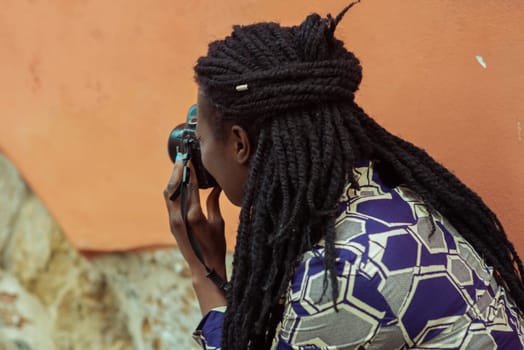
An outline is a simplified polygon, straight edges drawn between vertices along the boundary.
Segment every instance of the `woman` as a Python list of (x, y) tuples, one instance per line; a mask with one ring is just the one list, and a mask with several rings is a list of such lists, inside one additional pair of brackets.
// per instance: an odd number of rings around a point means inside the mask
[(226, 279), (224, 228), (218, 202), (221, 188), (232, 203), (241, 207), (230, 290), (226, 293), (205, 277), (206, 271), (190, 247), (180, 213), (180, 199), (170, 200), (183, 174), (179, 161), (164, 193), (170, 217), (171, 229), (191, 269), (195, 291), (204, 317), (195, 334), (205, 349), (418, 349), (522, 349), (524, 341), (522, 315), (524, 300), (522, 263), (496, 216), (475, 193), (421, 149), (385, 131), (353, 101), (362, 77), (360, 62), (334, 37), (335, 27), (352, 4), (335, 18), (311, 15), (299, 26), (283, 27), (273, 22), (235, 27), (230, 36), (210, 44), (207, 56), (200, 58), (194, 70), (199, 88), (197, 129), (204, 165), (220, 185), (207, 198), (208, 218), (202, 213), (195, 176), (191, 176), (188, 223), (200, 243), (206, 264)]

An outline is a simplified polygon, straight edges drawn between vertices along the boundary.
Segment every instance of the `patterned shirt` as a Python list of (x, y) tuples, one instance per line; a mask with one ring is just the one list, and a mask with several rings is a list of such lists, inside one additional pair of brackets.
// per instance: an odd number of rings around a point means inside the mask
[[(354, 169), (360, 189), (356, 190), (348, 185), (341, 198), (336, 224), (336, 265), (339, 293), (336, 303), (338, 312), (334, 310), (330, 289), (324, 293), (324, 267), (322, 261), (324, 242), (319, 242), (313, 250), (305, 253), (290, 282), (283, 317), (273, 346), (273, 350), (405, 349), (524, 349), (524, 324), (522, 314), (504, 288), (498, 284), (493, 275), (493, 269), (486, 265), (469, 243), (439, 213), (433, 214), (433, 223), (420, 197), (404, 186), (389, 188), (382, 183), (370, 161)], [(216, 309), (209, 312), (201, 322), (194, 335), (204, 349), (219, 349), (224, 309)]]

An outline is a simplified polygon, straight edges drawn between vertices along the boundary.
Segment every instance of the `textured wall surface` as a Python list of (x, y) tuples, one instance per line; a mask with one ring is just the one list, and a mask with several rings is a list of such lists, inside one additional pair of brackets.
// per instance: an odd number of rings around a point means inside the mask
[[(265, 20), (280, 21), (285, 24), (297, 23), (312, 11), (337, 13), (348, 0), (321, 1), (239, 0), (210, 1), (206, 0), (123, 0), (109, 1), (95, 0), (0, 0), (0, 147), (14, 162), (75, 245), (81, 249), (106, 250), (172, 244), (161, 194), (171, 168), (165, 150), (166, 137), (172, 126), (182, 121), (188, 106), (195, 100), (196, 90), (192, 76), (192, 67), (197, 57), (205, 53), (207, 43), (228, 33), (233, 24)], [(518, 234), (524, 226), (524, 68), (524, 1), (518, 0), (402, 0), (365, 0), (351, 10), (339, 27), (338, 33), (361, 59), (364, 67), (364, 80), (357, 99), (369, 113), (391, 130), (428, 150), (480, 194), (499, 215), (510, 236), (524, 253), (524, 237)], [(237, 222), (237, 210), (224, 203), (230, 242)]]
[(197, 349), (197, 344), (191, 339), (191, 334), (201, 317), (192, 287), (190, 275), (185, 262), (176, 248), (156, 250), (145, 252), (108, 253), (98, 255), (89, 260), (79, 254), (67, 239), (42, 203), (27, 187), (14, 166), (0, 154), (0, 238), (0, 349), (51, 350), (97, 349), (112, 350), (140, 350)]

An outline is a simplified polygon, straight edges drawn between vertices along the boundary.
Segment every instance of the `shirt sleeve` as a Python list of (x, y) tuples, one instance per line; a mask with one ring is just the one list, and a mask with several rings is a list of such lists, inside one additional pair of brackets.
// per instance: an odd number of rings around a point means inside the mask
[(347, 251), (339, 251), (336, 268), (339, 291), (335, 310), (330, 287), (325, 288), (323, 261), (318, 255), (310, 257), (302, 262), (296, 270), (292, 280), (282, 320), (273, 349), (278, 350), (297, 350), (384, 349), (394, 349), (404, 341), (397, 319), (380, 291), (381, 278), (367, 273), (359, 268), (361, 262), (359, 256)]
[(221, 344), (223, 320), (226, 307), (224, 306), (211, 309), (201, 321), (193, 333), (193, 339), (205, 350), (221, 350)]

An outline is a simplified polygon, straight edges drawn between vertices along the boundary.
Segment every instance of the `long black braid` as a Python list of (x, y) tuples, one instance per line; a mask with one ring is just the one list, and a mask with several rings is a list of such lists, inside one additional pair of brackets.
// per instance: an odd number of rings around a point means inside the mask
[(255, 153), (250, 162), (250, 172), (245, 188), (233, 264), (232, 289), (228, 296), (228, 308), (224, 319), (222, 346), (223, 350), (269, 349), (282, 316), (282, 301), (295, 267), (304, 253), (325, 238), (324, 264), (326, 271), (325, 286), (330, 285), (331, 296), (335, 301), (338, 294), (335, 266), (335, 209), (346, 183), (358, 188), (352, 170), (358, 160), (373, 159), (399, 183), (404, 184), (421, 196), (432, 213), (441, 213), (462, 234), (496, 271), (497, 276), (510, 292), (520, 309), (524, 311), (523, 265), (496, 216), (475, 193), (421, 149), (389, 133), (368, 116), (353, 100), (363, 75), (359, 60), (334, 37), (335, 27), (352, 4), (335, 18), (311, 15), (299, 26), (283, 27), (275, 23), (261, 23), (245, 26), (235, 26), (231, 35), (209, 45), (208, 55), (199, 59), (195, 69), (197, 82), (215, 106), (220, 125), (227, 121), (241, 125), (247, 130), (255, 147)]

